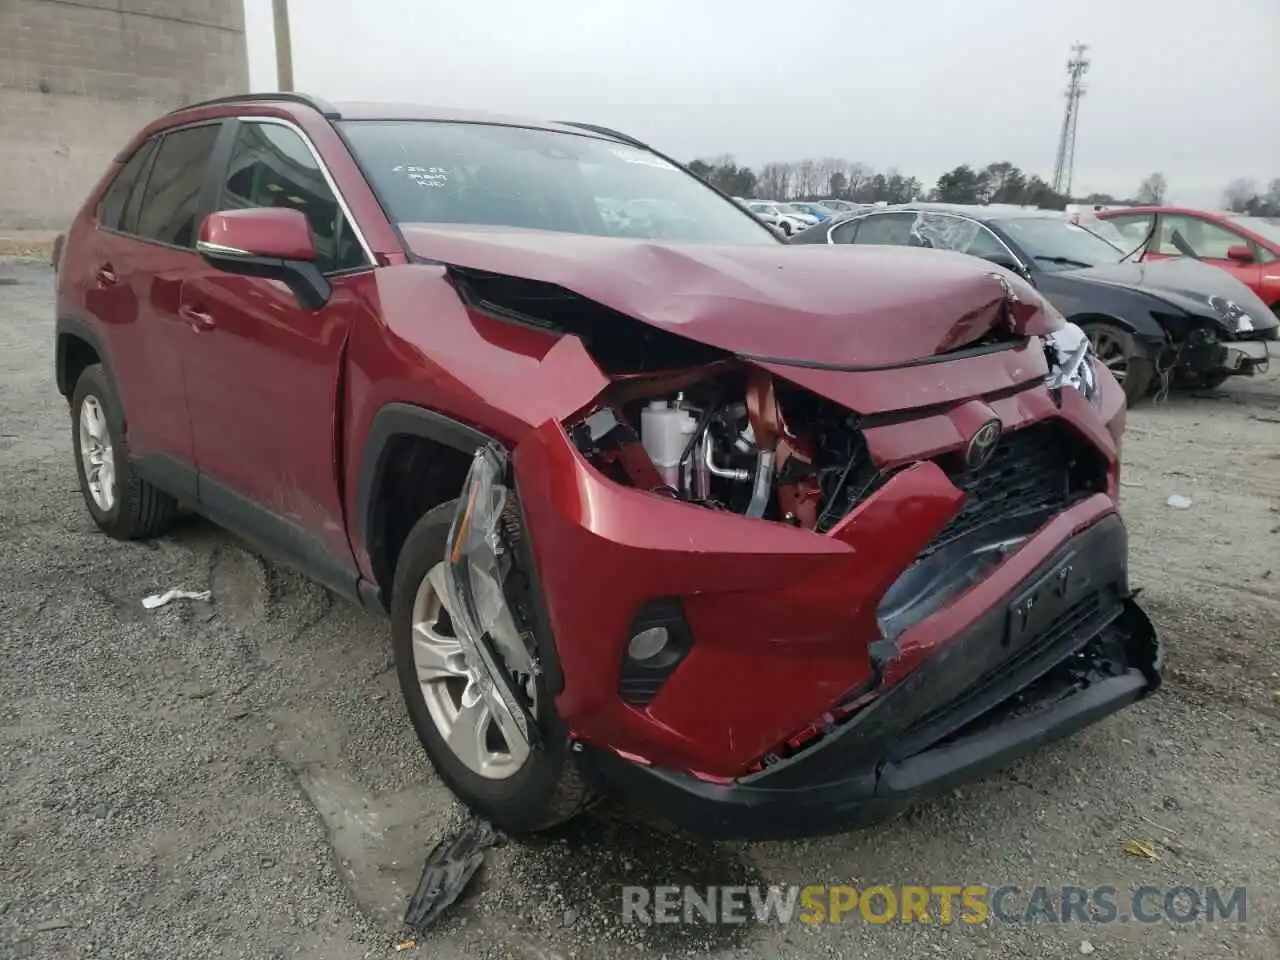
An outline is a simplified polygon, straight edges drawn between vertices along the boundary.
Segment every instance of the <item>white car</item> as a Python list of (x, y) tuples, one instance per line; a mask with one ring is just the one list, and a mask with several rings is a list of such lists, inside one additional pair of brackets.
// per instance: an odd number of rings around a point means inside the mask
[(746, 203), (747, 209), (768, 225), (776, 228), (785, 236), (790, 236), (815, 222), (816, 218), (805, 217), (796, 212), (790, 212), (785, 209), (787, 205), (769, 201), (751, 200)]

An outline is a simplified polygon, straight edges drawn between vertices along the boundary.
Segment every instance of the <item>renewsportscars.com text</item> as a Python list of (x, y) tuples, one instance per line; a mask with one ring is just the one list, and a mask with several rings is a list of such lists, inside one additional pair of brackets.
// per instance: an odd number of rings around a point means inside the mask
[(1141, 886), (1127, 891), (1108, 886), (1089, 888), (1074, 886), (1021, 888), (1014, 885), (854, 886), (804, 886), (622, 887), (622, 922), (631, 924), (730, 923), (803, 923), (812, 925), (844, 922), (949, 924), (1018, 923), (1143, 923), (1246, 922), (1247, 888)]

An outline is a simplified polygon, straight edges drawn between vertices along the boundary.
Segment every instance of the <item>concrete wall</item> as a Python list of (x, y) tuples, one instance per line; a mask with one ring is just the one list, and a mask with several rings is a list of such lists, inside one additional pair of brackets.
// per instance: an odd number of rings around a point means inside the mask
[(0, 228), (61, 228), (68, 222), (117, 151), (151, 118), (183, 104), (249, 89), (242, 0), (0, 0)]

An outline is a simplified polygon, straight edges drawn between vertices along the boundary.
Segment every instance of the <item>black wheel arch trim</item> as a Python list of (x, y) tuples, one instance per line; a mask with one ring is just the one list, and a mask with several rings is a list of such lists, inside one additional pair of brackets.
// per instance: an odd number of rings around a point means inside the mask
[(492, 440), (485, 434), (445, 415), (409, 403), (393, 402), (381, 408), (375, 415), (367, 433), (361, 458), (353, 525), (353, 539), (372, 556), (373, 545), (370, 539), (374, 532), (374, 493), (381, 485), (386, 471), (386, 457), (392, 440), (398, 436), (415, 436), (439, 443), (469, 455)]
[(93, 348), (110, 377), (111, 367), (104, 340), (89, 323), (70, 315), (58, 315), (55, 324), (55, 378), (58, 392), (69, 400), (75, 385), (68, 380), (67, 357), (67, 338), (72, 337), (83, 341)]
[[(381, 408), (374, 417), (367, 434), (361, 459), (353, 524), (353, 540), (362, 545), (371, 561), (374, 555), (375, 513), (374, 495), (381, 485), (385, 474), (386, 458), (392, 440), (398, 436), (415, 436), (436, 442), (469, 455), (495, 440), (482, 432), (443, 414), (410, 403), (392, 402)], [(563, 689), (563, 677), (528, 530), (526, 525), (521, 547), (521, 561), (530, 583), (536, 624), (535, 639), (547, 689), (554, 695)], [(378, 602), (385, 611), (391, 599), (386, 591), (380, 591)], [(518, 502), (520, 494), (517, 480), (515, 494)]]

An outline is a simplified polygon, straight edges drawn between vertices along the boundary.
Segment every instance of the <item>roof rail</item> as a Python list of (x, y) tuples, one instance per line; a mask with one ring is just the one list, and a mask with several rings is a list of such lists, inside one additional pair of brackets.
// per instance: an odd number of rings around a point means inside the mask
[(633, 137), (610, 128), (594, 124), (570, 121), (559, 121), (563, 125), (581, 129), (618, 140), (643, 149), (649, 150), (648, 145)]
[(170, 114), (211, 106), (240, 103), (288, 102), (310, 107), (320, 113), (328, 120), (341, 120), (341, 113), (332, 104), (320, 98), (301, 93), (276, 91), (270, 92), (247, 93), (216, 98), (186, 105), (175, 109)]

